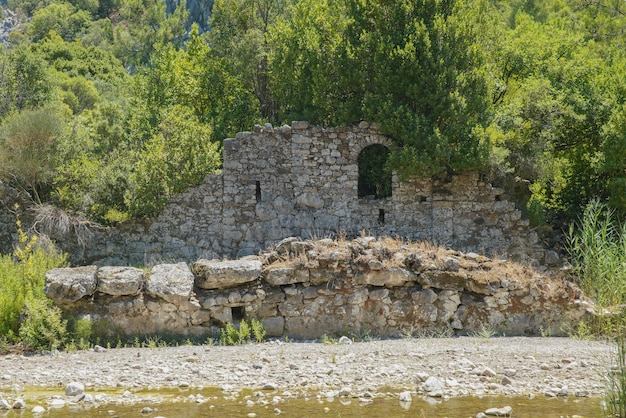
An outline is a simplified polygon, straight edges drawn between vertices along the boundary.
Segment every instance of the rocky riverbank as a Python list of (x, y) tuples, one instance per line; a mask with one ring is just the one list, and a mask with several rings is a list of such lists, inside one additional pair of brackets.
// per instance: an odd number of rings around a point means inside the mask
[[(176, 389), (203, 388), (215, 387), (226, 395), (247, 389), (258, 392), (255, 402), (267, 402), (275, 397), (294, 398), (310, 397), (375, 399), (380, 397), (449, 398), (468, 396), (485, 396), (568, 397), (572, 399), (603, 396), (604, 376), (611, 363), (611, 346), (604, 342), (559, 338), (503, 337), (499, 338), (461, 337), (457, 338), (421, 338), (352, 342), (345, 338), (331, 343), (274, 341), (240, 346), (188, 346), (161, 348), (146, 348), (98, 349), (73, 353), (62, 352), (51, 355), (7, 355), (0, 358), (0, 407), (22, 406), (27, 409), (80, 403), (105, 404), (123, 401), (140, 403), (149, 400), (136, 394), (146, 390), (155, 393)], [(36, 405), (28, 403), (29, 395), (44, 389), (49, 394)], [(68, 388), (72, 381), (84, 387), (83, 391)], [(120, 394), (106, 394), (107, 390)]]

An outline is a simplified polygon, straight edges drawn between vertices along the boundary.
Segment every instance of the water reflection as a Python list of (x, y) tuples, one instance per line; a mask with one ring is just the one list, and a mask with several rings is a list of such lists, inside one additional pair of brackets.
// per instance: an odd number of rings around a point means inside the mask
[(400, 402), (397, 398), (363, 399), (354, 398), (318, 399), (282, 399), (273, 403), (271, 395), (266, 405), (253, 401), (250, 396), (211, 396), (195, 391), (190, 391), (192, 396), (171, 398), (154, 396), (154, 401), (131, 404), (110, 404), (86, 409), (81, 406), (68, 406), (58, 409), (52, 409), (44, 416), (57, 418), (64, 417), (126, 417), (130, 416), (161, 417), (260, 417), (337, 417), (348, 418), (365, 417), (398, 418), (403, 417), (474, 418), (476, 414), (489, 408), (511, 406), (513, 411), (512, 417), (554, 418), (573, 416), (594, 418), (603, 416), (600, 398), (564, 398), (488, 397), (482, 398), (470, 397), (441, 400), (414, 397), (411, 402)]

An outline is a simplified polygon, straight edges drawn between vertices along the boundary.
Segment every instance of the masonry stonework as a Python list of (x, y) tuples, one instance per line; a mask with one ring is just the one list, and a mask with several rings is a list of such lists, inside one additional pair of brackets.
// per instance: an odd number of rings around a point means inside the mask
[(537, 245), (537, 237), (511, 201), (507, 201), (504, 191), (483, 181), (477, 171), (452, 175), (445, 179), (415, 178), (401, 182), (393, 175), (391, 196), (386, 198), (358, 197), (358, 157), (362, 150), (373, 144), (391, 146), (391, 140), (379, 132), (376, 126), (362, 121), (358, 126), (326, 129), (303, 122), (293, 122), (291, 127), (256, 126), (252, 132), (242, 132), (223, 142), (223, 168), (221, 173), (208, 175), (203, 182), (174, 197), (159, 216), (150, 220), (133, 221), (117, 227), (94, 232), (90, 242), (82, 247), (61, 242), (74, 264), (123, 265), (151, 264), (162, 259), (193, 261), (202, 258), (236, 258), (255, 254), (286, 237), (319, 238), (344, 234), (349, 237), (363, 234), (396, 236), (411, 240), (429, 240), (452, 248), (544, 263), (545, 251)]

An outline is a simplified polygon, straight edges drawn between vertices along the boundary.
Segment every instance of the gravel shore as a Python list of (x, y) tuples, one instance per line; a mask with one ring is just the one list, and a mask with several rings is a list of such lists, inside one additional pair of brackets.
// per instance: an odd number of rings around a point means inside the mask
[(81, 351), (74, 353), (59, 352), (53, 355), (8, 355), (0, 357), (0, 392), (27, 392), (35, 387), (64, 388), (72, 381), (85, 385), (85, 391), (110, 388), (147, 389), (153, 390), (190, 387), (217, 387), (223, 390), (275, 388), (295, 392), (317, 392), (330, 396), (374, 394), (381, 391), (409, 391), (415, 395), (438, 397), (480, 396), (484, 395), (529, 396), (539, 395), (580, 397), (601, 396), (604, 388), (603, 376), (608, 369), (611, 359), (611, 346), (605, 342), (576, 340), (567, 338), (533, 338), (515, 337), (493, 338), (462, 337), (458, 338), (428, 338), (350, 342), (345, 339), (333, 344), (276, 341), (238, 346), (188, 346), (161, 348), (130, 348)]

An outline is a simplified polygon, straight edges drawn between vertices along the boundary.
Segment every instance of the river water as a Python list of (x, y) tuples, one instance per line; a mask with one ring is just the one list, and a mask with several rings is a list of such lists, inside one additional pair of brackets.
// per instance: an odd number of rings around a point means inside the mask
[(411, 403), (400, 403), (397, 398), (377, 398), (368, 403), (362, 402), (355, 398), (336, 398), (332, 400), (311, 398), (280, 400), (273, 404), (271, 394), (267, 399), (269, 404), (263, 405), (254, 401), (254, 395), (242, 393), (232, 396), (216, 396), (214, 391), (206, 389), (202, 391), (189, 390), (189, 393), (180, 393), (174, 397), (172, 393), (153, 392), (148, 394), (135, 393), (143, 399), (138, 403), (119, 399), (114, 403), (87, 408), (78, 404), (49, 409), (45, 416), (54, 418), (69, 417), (188, 417), (192, 418), (207, 417), (330, 417), (354, 418), (367, 417), (396, 418), (402, 417), (435, 418), (474, 418), (476, 414), (489, 408), (511, 406), (513, 411), (512, 417), (554, 418), (564, 417), (584, 417), (595, 418), (604, 416), (600, 398), (546, 398), (542, 396), (533, 398), (523, 397), (467, 397), (444, 400), (427, 399), (415, 397)]

